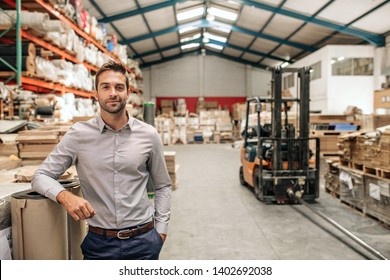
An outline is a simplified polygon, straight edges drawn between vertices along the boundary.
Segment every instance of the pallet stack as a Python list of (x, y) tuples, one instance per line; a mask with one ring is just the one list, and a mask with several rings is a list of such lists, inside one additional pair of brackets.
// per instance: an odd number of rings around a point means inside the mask
[(365, 195), (364, 174), (361, 170), (353, 169), (343, 166), (339, 166), (339, 179), (340, 185), (339, 190), (340, 196), (340, 200), (345, 203), (363, 212), (365, 208)]
[(12, 169), (22, 166), (22, 162), (21, 160), (18, 156), (18, 149), (16, 144), (16, 140), (17, 134), (2, 134), (0, 137), (0, 170), (7, 169), (5, 170)]
[(176, 175), (179, 167), (179, 165), (177, 165), (175, 161), (176, 153), (175, 151), (164, 151), (164, 155), (168, 171), (170, 177), (172, 182), (172, 190), (176, 190), (178, 186), (178, 183)]
[(340, 191), (339, 170), (339, 160), (328, 159), (327, 161), (326, 159), (327, 167), (328, 167), (327, 171), (324, 175), (325, 183), (325, 190), (332, 195), (337, 198), (340, 198)]
[(59, 142), (68, 129), (68, 126), (59, 126), (57, 127), (44, 127), (32, 130), (28, 130), (20, 131), (16, 139), (18, 146), (19, 152), (19, 156), (22, 160), (22, 165), (35, 165), (39, 164), (43, 161)]
[(340, 200), (367, 215), (371, 216), (387, 226), (390, 226), (390, 131), (385, 130), (382, 132), (356, 133), (339, 137), (338, 144), (340, 156), (339, 176), (340, 186)]

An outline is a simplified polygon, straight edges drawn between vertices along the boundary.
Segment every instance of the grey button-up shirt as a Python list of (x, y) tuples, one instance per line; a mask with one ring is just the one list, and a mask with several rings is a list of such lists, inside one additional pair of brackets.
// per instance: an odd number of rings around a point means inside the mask
[[(159, 135), (154, 127), (136, 119), (130, 117), (128, 122), (122, 129), (115, 131), (106, 125), (100, 116), (85, 122), (79, 122), (73, 125), (37, 170), (32, 181), (32, 188), (55, 202), (57, 194), (65, 189), (56, 181), (71, 165), (75, 164), (79, 178), (84, 198), (89, 201), (97, 214), (88, 220), (89, 225), (109, 229), (120, 229), (138, 225), (150, 221), (154, 215), (156, 230), (160, 233), (166, 233), (170, 215), (171, 180), (167, 171), (162, 145)], [(151, 177), (155, 190), (154, 206), (150, 201), (147, 194), (147, 182)]]

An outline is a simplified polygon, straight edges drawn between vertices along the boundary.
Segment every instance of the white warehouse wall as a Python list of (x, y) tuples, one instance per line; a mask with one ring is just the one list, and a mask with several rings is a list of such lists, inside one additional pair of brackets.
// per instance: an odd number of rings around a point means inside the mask
[(265, 96), (270, 90), (271, 72), (214, 56), (203, 56), (189, 56), (153, 66), (143, 69), (144, 91), (144, 100), (149, 101), (156, 97), (192, 97), (196, 96), (213, 97), (230, 97)]
[(332, 76), (332, 67), (330, 63), (331, 59), (342, 56), (346, 58), (365, 58), (370, 57), (374, 58), (374, 75), (378, 74), (377, 67), (381, 67), (375, 58), (375, 47), (370, 45), (364, 46), (336, 45), (328, 45), (291, 65), (291, 67), (298, 67), (309, 66), (317, 62), (321, 61), (322, 65), (321, 70), (321, 79), (313, 80), (310, 85), (311, 97), (311, 109), (322, 110), (322, 114), (343, 114), (348, 106), (355, 106), (361, 109), (365, 115), (373, 112), (373, 93), (376, 87), (374, 83), (374, 76)]
[[(325, 48), (322, 48), (289, 66), (287, 67), (295, 68), (308, 67), (316, 63), (321, 61), (321, 79), (317, 79), (310, 82), (310, 110), (321, 110), (323, 113), (328, 111), (327, 101), (328, 81), (329, 76), (325, 73), (328, 73), (327, 65), (324, 62), (327, 56), (327, 52)], [(297, 74), (295, 74), (295, 78), (294, 87), (290, 89), (291, 93), (295, 96), (298, 89), (297, 86)]]

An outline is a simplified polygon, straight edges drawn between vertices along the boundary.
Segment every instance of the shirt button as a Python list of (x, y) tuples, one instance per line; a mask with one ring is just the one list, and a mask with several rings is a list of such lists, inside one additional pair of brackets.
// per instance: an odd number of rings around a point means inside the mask
[(116, 170), (114, 170), (114, 174), (117, 174), (119, 172)]

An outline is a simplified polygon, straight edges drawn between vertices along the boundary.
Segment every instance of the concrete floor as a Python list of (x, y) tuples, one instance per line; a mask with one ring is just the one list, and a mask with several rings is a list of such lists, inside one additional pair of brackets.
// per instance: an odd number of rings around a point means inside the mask
[[(160, 256), (164, 260), (321, 260), (346, 260), (377, 259), (374, 255), (309, 210), (303, 205), (282, 205), (264, 204), (255, 198), (251, 189), (241, 186), (239, 182), (240, 150), (229, 144), (193, 144), (187, 145), (164, 146), (165, 150), (176, 151), (176, 164), (180, 165), (177, 175), (178, 187), (172, 194), (172, 212), (168, 235)], [(322, 183), (320, 197), (312, 206), (344, 227), (388, 258), (390, 258), (390, 230), (385, 228), (376, 221), (351, 208), (325, 192)]]

